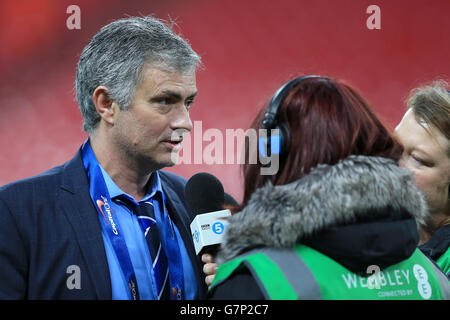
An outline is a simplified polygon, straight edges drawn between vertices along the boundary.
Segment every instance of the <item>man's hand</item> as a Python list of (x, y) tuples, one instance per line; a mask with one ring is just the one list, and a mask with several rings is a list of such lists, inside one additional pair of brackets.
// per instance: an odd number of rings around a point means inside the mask
[(211, 285), (214, 279), (218, 265), (214, 262), (214, 258), (212, 255), (208, 254), (203, 254), (201, 258), (202, 262), (205, 263), (203, 268), (203, 272), (206, 274), (205, 281), (208, 287)]

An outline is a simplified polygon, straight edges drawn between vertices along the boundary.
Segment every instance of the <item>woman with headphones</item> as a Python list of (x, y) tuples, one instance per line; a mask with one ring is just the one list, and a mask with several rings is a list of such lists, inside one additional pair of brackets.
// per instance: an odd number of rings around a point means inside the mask
[[(242, 205), (230, 219), (220, 251), (216, 259), (219, 266), (209, 292), (210, 299), (450, 299), (449, 283), (445, 276), (417, 247), (419, 239), (418, 227), (425, 223), (428, 213), (424, 197), (418, 190), (409, 171), (396, 165), (404, 150), (383, 125), (365, 99), (351, 86), (339, 80), (318, 76), (307, 76), (292, 80), (279, 89), (266, 107), (260, 111), (252, 126), (254, 130), (265, 129), (268, 135), (259, 144), (260, 162), (244, 164), (244, 197)], [(261, 168), (268, 163), (263, 158), (279, 154), (279, 170), (271, 175), (261, 175)], [(275, 140), (277, 148), (271, 146)]]

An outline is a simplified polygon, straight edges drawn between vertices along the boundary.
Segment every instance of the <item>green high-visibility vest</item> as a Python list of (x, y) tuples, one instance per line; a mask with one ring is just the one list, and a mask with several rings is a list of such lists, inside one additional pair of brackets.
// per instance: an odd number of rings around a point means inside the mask
[(438, 266), (442, 269), (444, 273), (448, 275), (450, 272), (450, 248), (448, 248), (444, 254), (443, 254), (438, 258), (436, 262)]
[(374, 265), (368, 267), (367, 274), (357, 274), (350, 271), (329, 257), (305, 245), (299, 245), (291, 249), (283, 249), (267, 248), (254, 250), (225, 263), (218, 268), (215, 278), (210, 290), (213, 290), (234, 273), (245, 267), (249, 270), (267, 299), (284, 300), (303, 299), (369, 299), (373, 300), (384, 299), (450, 299), (450, 284), (444, 274), (417, 249), (408, 259), (382, 270)]

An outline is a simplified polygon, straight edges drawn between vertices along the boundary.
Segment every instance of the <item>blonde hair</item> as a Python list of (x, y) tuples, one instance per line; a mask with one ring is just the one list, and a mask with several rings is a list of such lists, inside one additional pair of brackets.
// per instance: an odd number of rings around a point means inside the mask
[(436, 229), (436, 230), (447, 225), (450, 225), (450, 217), (445, 218), (443, 221), (442, 220), (439, 224)]
[(448, 91), (448, 83), (443, 80), (438, 80), (427, 86), (417, 88), (412, 90), (406, 103), (407, 107), (412, 109), (416, 118), (419, 123), (423, 122), (434, 127), (442, 133), (446, 137), (449, 142), (447, 150), (447, 154), (450, 158), (450, 95)]

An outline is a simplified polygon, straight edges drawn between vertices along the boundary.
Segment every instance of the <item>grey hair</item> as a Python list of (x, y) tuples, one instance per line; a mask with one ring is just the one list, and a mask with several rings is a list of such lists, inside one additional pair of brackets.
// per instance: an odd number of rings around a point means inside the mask
[(83, 130), (91, 134), (99, 124), (100, 117), (96, 110), (92, 97), (94, 90), (101, 85), (108, 87), (108, 97), (118, 103), (120, 109), (125, 110), (130, 106), (134, 98), (135, 91), (141, 82), (144, 65), (150, 64), (168, 71), (175, 71), (182, 72), (196, 70), (201, 62), (201, 58), (191, 47), (188, 42), (175, 33), (165, 21), (149, 16), (144, 17), (130, 17), (117, 20), (101, 28), (84, 49), (79, 60), (76, 74), (75, 87), (78, 104), (84, 119)]

